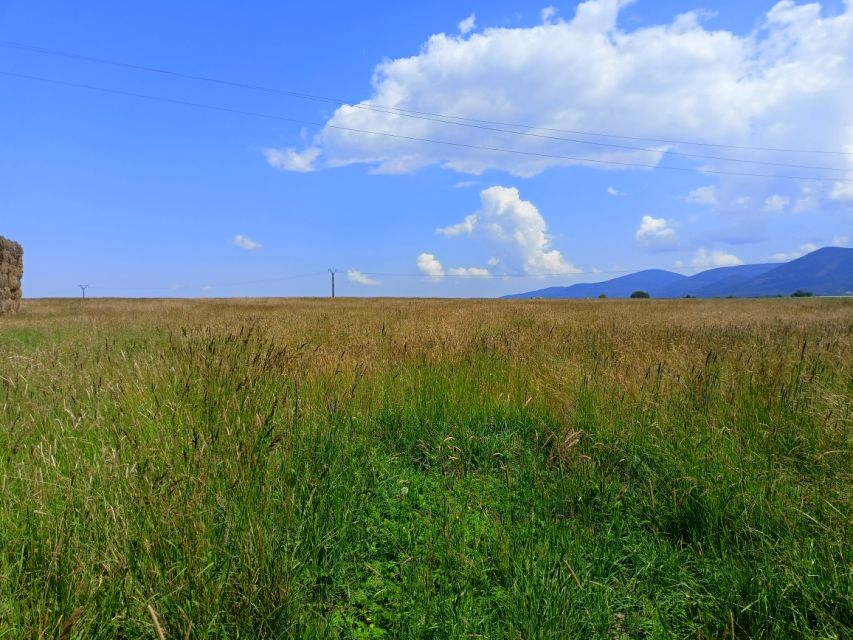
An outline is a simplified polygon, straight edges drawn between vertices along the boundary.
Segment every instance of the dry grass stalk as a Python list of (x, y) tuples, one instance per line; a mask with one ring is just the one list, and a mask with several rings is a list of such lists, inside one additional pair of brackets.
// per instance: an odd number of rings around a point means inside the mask
[(576, 584), (579, 589), (583, 588), (581, 583), (576, 573), (568, 562), (568, 561), (564, 559), (563, 562), (565, 568), (569, 572)]
[(549, 455), (549, 464), (555, 464), (562, 468), (569, 466), (575, 460), (578, 455), (578, 447), (581, 438), (582, 432), (568, 427), (561, 435), (557, 434), (551, 434), (553, 448)]
[(72, 613), (63, 624), (59, 636), (59, 640), (69, 640), (73, 627), (82, 615), (84, 610), (83, 607), (79, 607), (72, 612)]
[(166, 638), (165, 633), (161, 625), (156, 611), (153, 606), (149, 604), (147, 608), (150, 616), (154, 625), (158, 640), (165, 640)]

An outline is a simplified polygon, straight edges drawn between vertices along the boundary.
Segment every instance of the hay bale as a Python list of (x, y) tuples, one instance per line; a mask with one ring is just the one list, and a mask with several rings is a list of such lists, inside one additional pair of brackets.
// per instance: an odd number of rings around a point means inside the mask
[(23, 274), (23, 248), (17, 243), (0, 236), (0, 315), (19, 311), (22, 296), (21, 281)]

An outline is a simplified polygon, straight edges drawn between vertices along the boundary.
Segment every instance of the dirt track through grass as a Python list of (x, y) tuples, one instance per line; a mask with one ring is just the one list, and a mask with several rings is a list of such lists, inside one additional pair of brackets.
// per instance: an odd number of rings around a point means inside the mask
[(167, 638), (850, 638), (853, 625), (853, 305), (849, 300), (594, 301), (590, 302), (338, 300), (142, 301), (27, 301), (21, 316), (0, 319), (0, 638), (156, 638), (155, 619)]

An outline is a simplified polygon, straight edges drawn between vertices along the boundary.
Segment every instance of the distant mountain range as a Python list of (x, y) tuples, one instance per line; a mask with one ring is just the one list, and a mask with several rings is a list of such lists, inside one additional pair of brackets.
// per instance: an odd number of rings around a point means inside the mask
[(817, 295), (853, 295), (853, 248), (825, 247), (786, 263), (753, 264), (710, 269), (691, 276), (658, 269), (647, 270), (596, 283), (580, 283), (564, 287), (558, 286), (506, 296), (504, 298), (593, 298), (602, 295), (614, 298), (627, 298), (635, 291), (645, 291), (655, 298), (710, 297), (747, 297), (789, 295), (798, 290), (807, 291)]

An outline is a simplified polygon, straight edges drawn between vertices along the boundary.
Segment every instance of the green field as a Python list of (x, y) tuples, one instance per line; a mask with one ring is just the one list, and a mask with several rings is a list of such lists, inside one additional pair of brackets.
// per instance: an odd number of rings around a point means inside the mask
[(852, 638), (853, 619), (853, 300), (425, 301), (334, 300), (146, 301), (27, 301), (21, 315), (0, 319), (0, 638), (377, 638)]

